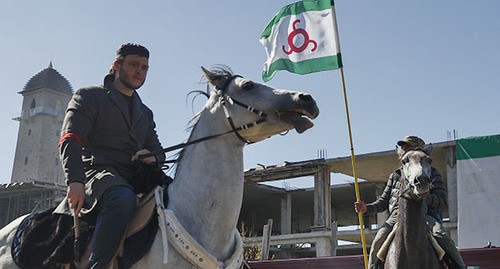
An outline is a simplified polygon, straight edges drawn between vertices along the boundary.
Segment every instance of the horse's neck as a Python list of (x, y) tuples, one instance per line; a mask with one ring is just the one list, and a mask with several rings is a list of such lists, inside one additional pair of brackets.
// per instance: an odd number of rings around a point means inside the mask
[(400, 198), (398, 211), (397, 228), (394, 240), (389, 251), (394, 256), (387, 261), (385, 268), (406, 268), (410, 269), (433, 268), (439, 268), (439, 263), (434, 251), (431, 246), (428, 237), (428, 230), (426, 222), (425, 200), (413, 201)]
[(407, 251), (411, 254), (418, 250), (418, 248), (427, 246), (428, 242), (427, 233), (426, 216), (424, 204), (424, 200), (414, 201), (416, 200), (410, 200), (403, 198), (399, 198), (399, 204), (397, 224), (398, 227), (396, 232), (395, 241), (402, 247), (401, 251), (403, 252)]
[[(243, 143), (233, 138), (234, 134), (228, 134), (221, 137), (188, 146), (183, 152), (175, 174), (175, 180), (169, 188), (169, 208), (174, 211), (178, 219), (195, 240), (214, 256), (221, 260), (227, 259), (234, 247), (234, 236), (233, 231), (236, 226), (241, 206), (243, 191)], [(201, 119), (193, 130), (190, 140), (214, 134), (214, 126), (205, 126)], [(223, 132), (218, 129), (215, 133)], [(211, 133), (206, 132), (211, 129)]]

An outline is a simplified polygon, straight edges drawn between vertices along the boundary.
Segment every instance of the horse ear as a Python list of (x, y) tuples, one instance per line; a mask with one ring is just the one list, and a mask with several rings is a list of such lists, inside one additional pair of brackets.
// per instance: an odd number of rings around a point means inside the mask
[(395, 150), (398, 156), (398, 159), (402, 160), (401, 159), (403, 156), (405, 152), (401, 147), (397, 146), (396, 145), (396, 150)]
[(208, 82), (216, 87), (216, 88), (221, 85), (225, 81), (225, 77), (215, 72), (213, 72), (201, 66), (202, 72), (203, 70), (204, 75)]
[(428, 144), (424, 146), (424, 150), (427, 154), (431, 154), (431, 152), (433, 148), (433, 146), (431, 142), (430, 144)]

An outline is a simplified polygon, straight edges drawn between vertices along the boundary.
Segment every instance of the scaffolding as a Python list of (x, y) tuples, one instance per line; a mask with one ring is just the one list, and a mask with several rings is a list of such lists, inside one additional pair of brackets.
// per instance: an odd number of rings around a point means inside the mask
[(18, 217), (32, 212), (45, 210), (56, 206), (65, 196), (66, 190), (66, 186), (50, 183), (38, 181), (34, 181), (30, 182), (19, 182), (0, 185), (0, 227), (2, 227)]

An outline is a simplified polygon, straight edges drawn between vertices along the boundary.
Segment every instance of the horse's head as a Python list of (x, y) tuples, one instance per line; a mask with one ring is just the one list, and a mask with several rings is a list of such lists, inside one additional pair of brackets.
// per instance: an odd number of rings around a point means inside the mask
[(226, 69), (214, 70), (208, 70), (202, 67), (205, 76), (208, 82), (216, 88), (211, 94), (206, 106), (206, 108), (212, 111), (224, 111), (225, 116), (229, 119), (225, 123), (229, 129), (234, 131), (241, 140), (248, 142), (254, 142), (262, 140), (276, 134), (293, 129), (300, 133), (312, 127), (313, 123), (309, 120), (315, 118), (319, 115), (319, 110), (314, 99), (309, 94), (292, 91), (275, 89), (269, 86), (244, 78), (240, 76), (236, 76)]
[(422, 150), (410, 150), (401, 155), (400, 158), (402, 166), (402, 177), (403, 191), (400, 195), (419, 199), (423, 198), (430, 190), (432, 186), (431, 177), (431, 166), (432, 158), (426, 151)]

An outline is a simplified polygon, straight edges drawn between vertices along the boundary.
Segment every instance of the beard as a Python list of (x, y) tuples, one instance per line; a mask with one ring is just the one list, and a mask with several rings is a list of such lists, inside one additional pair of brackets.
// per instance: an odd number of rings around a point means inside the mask
[(137, 86), (136, 86), (129, 82), (129, 78), (126, 72), (124, 71), (120, 68), (118, 72), (119, 72), (119, 74), (118, 78), (123, 85), (128, 88), (133, 90), (137, 90), (138, 89), (144, 84), (145, 80), (144, 80)]

